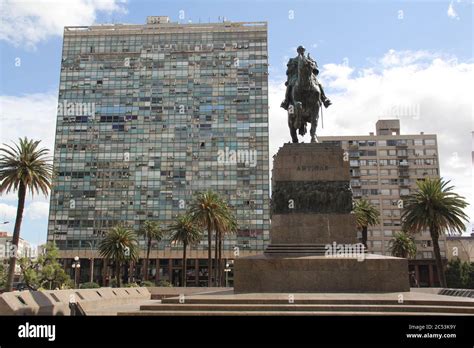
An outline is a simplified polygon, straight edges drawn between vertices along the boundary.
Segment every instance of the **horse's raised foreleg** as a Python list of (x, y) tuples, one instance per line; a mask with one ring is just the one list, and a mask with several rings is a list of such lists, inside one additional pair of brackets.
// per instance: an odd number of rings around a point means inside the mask
[(296, 131), (296, 129), (294, 126), (294, 115), (290, 113), (288, 115), (288, 125), (290, 130), (290, 134), (292, 138), (292, 142), (294, 143), (298, 143), (298, 139)]
[(291, 110), (293, 113), (294, 118), (293, 119), (294, 121), (293, 126), (295, 129), (299, 129), (301, 126), (303, 122), (302, 117), (302, 103), (300, 102), (295, 102), (293, 109)]
[(306, 126), (306, 122), (303, 122), (303, 123), (299, 129), (299, 134), (303, 136), (305, 135), (307, 131)]
[(295, 128), (290, 128), (290, 133), (292, 138), (292, 142), (294, 143), (298, 143), (299, 142), (298, 140), (297, 133)]
[(311, 127), (310, 129), (311, 143), (315, 143), (318, 142), (316, 135), (316, 130), (318, 122), (319, 116), (319, 110), (320, 108), (318, 104), (311, 116)]

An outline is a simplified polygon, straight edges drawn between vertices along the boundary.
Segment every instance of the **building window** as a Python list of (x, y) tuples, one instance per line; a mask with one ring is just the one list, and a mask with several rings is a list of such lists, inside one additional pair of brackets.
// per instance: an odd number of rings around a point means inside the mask
[(423, 259), (432, 259), (433, 257), (433, 253), (428, 251), (427, 252), (423, 252), (422, 255), (423, 255)]

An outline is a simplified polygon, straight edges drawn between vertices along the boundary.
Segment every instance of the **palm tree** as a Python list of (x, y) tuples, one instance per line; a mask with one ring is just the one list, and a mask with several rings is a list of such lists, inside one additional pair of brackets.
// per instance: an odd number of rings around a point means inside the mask
[(362, 242), (367, 250), (367, 234), (368, 226), (372, 226), (379, 223), (379, 219), (380, 213), (377, 208), (373, 205), (365, 198), (360, 199), (355, 201), (353, 211), (356, 217), (357, 228), (361, 231), (362, 235)]
[(198, 192), (190, 206), (189, 212), (192, 216), (193, 221), (199, 226), (207, 230), (208, 246), (208, 286), (212, 286), (212, 233), (214, 230), (217, 234), (227, 229), (228, 223), (228, 219), (229, 213), (227, 204), (220, 198), (218, 194), (212, 191)]
[(145, 221), (141, 227), (138, 231), (138, 235), (144, 237), (146, 244), (146, 258), (144, 266), (144, 280), (148, 280), (149, 257), (151, 249), (152, 241), (154, 240), (158, 242), (162, 240), (164, 233), (156, 221)]
[(135, 261), (138, 259), (139, 251), (137, 237), (133, 231), (124, 226), (115, 226), (109, 230), (104, 239), (99, 244), (99, 254), (106, 259), (112, 259), (115, 263), (115, 273), (118, 287), (121, 287), (121, 271), (123, 264), (129, 261)]
[(187, 267), (186, 263), (187, 261), (186, 254), (188, 245), (193, 245), (199, 243), (202, 238), (202, 232), (200, 228), (196, 225), (192, 218), (191, 214), (185, 214), (177, 217), (174, 223), (169, 226), (168, 230), (172, 233), (170, 239), (174, 242), (183, 243), (182, 274), (182, 286), (186, 287), (186, 277)]
[(463, 210), (468, 204), (464, 198), (453, 192), (453, 186), (448, 186), (450, 181), (446, 182), (439, 178), (428, 178), (426, 179), (417, 181), (417, 190), (406, 197), (402, 214), (402, 219), (403, 229), (412, 233), (418, 233), (424, 230), (429, 229), (432, 240), (438, 274), (441, 286), (446, 288), (446, 279), (439, 246), (439, 238), (442, 233), (462, 233), (465, 229), (465, 223), (469, 219)]
[(404, 231), (400, 231), (402, 232), (395, 233), (394, 238), (390, 242), (390, 250), (392, 255), (396, 257), (407, 258), (415, 258), (417, 250), (416, 244), (413, 237), (408, 233)]
[[(11, 191), (18, 191), (18, 201), (16, 217), (12, 241), (13, 250), (18, 250), (18, 246), (27, 190), (32, 195), (42, 193), (47, 196), (51, 186), (51, 181), (53, 168), (48, 157), (49, 150), (45, 148), (39, 148), (40, 141), (36, 141), (26, 138), (20, 139), (18, 143), (11, 146), (4, 144), (5, 148), (0, 148), (0, 194), (6, 193), (7, 194)], [(6, 291), (11, 291), (16, 263), (16, 252), (9, 258), (9, 267), (6, 284)]]

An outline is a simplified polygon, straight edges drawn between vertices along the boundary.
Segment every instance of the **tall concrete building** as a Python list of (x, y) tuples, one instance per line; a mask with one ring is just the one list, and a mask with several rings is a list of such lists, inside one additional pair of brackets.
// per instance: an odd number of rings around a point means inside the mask
[[(102, 281), (99, 274), (108, 272), (108, 266), (100, 260), (96, 249), (99, 241), (112, 226), (125, 223), (135, 230), (146, 220), (156, 220), (165, 227), (179, 214), (185, 212), (194, 192), (210, 189), (218, 191), (235, 210), (239, 225), (237, 234), (226, 237), (224, 244), (224, 258), (233, 258), (236, 246), (241, 256), (262, 252), (269, 236), (268, 84), (267, 27), (266, 22), (186, 24), (171, 23), (168, 17), (148, 17), (146, 25), (102, 25), (86, 27), (65, 27), (64, 32), (54, 159), (55, 178), (51, 198), (48, 233), (48, 240), (55, 240), (68, 267), (75, 256), (81, 257), (81, 280), (88, 279), (93, 258), (95, 281)], [(165, 240), (152, 247), (150, 277), (176, 283), (180, 279), (182, 247)], [(207, 279), (207, 238), (188, 253), (188, 284), (204, 285)]]
[[(354, 199), (366, 197), (380, 210), (380, 225), (368, 227), (368, 244), (369, 252), (384, 255), (391, 255), (389, 248), (395, 233), (401, 231), (401, 212), (403, 197), (413, 192), (416, 187), (416, 181), (428, 177), (439, 177), (440, 173), (438, 156), (437, 139), (436, 134), (421, 134), (406, 135), (400, 133), (400, 120), (379, 120), (376, 124), (376, 132), (368, 135), (350, 136), (336, 136), (320, 137), (321, 141), (340, 142), (343, 149), (347, 151), (348, 158), (351, 170), (351, 184)], [(432, 243), (428, 230), (416, 235), (417, 253), (416, 258), (409, 261), (410, 268), (415, 274), (421, 286), (434, 286), (438, 283)], [(442, 257), (446, 259), (446, 239), (443, 235), (439, 241)]]

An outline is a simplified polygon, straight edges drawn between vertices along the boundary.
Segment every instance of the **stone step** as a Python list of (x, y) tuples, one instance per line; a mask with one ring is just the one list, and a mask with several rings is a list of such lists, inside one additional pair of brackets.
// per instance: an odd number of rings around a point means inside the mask
[(455, 289), (445, 288), (447, 289), (443, 289), (438, 293), (441, 295), (454, 296), (465, 297), (474, 298), (474, 290), (470, 289)]
[[(427, 306), (470, 307), (474, 312), (474, 301), (440, 300), (416, 299), (405, 299), (402, 304), (398, 304), (397, 297), (390, 299), (369, 299), (365, 298), (361, 299), (340, 299), (330, 298), (326, 299), (322, 298), (297, 298), (298, 294), (294, 294), (294, 305), (419, 305)], [(232, 297), (228, 298), (222, 297), (207, 298), (205, 297), (185, 297), (185, 304), (232, 305), (230, 304), (253, 305), (288, 305), (288, 296), (279, 298), (258, 298)], [(182, 305), (178, 297), (166, 298), (161, 301), (162, 304), (175, 304)]]
[(448, 313), (426, 312), (411, 312), (407, 311), (397, 312), (366, 312), (362, 311), (358, 312), (350, 311), (272, 311), (249, 311), (245, 312), (237, 311), (186, 311), (139, 311), (118, 313), (119, 316), (201, 316), (199, 317), (206, 316), (418, 316), (422, 315), (427, 316), (433, 315), (438, 316), (449, 316), (466, 315), (463, 313)]
[(251, 312), (255, 311), (264, 312), (319, 312), (323, 311), (332, 312), (342, 311), (353, 312), (411, 312), (434, 313), (458, 313), (474, 315), (474, 307), (456, 306), (413, 305), (400, 304), (398, 305), (370, 305), (364, 304), (360, 305), (354, 304), (294, 304), (279, 305), (269, 304), (194, 304), (184, 303), (182, 304), (160, 304), (144, 305), (140, 306), (140, 311), (196, 311), (200, 312), (207, 311), (228, 311)]
[(324, 245), (320, 244), (270, 244), (265, 250), (265, 254), (276, 255), (281, 254), (286, 255), (290, 254), (293, 256), (298, 256), (321, 255), (325, 255), (326, 249)]

